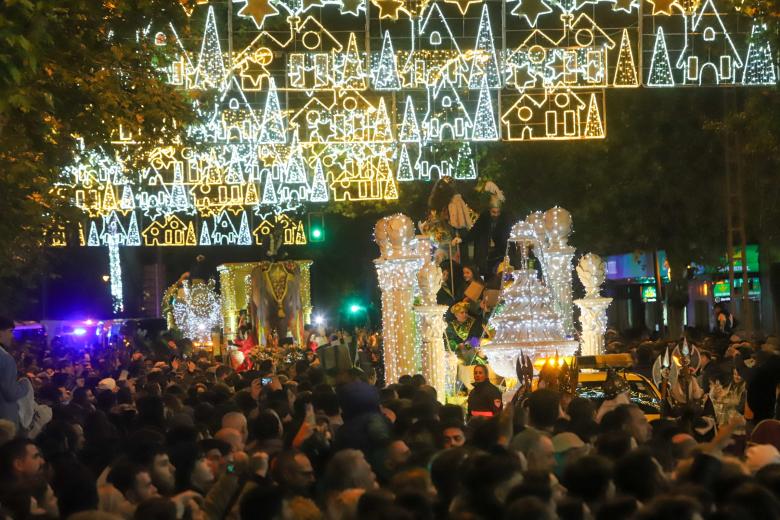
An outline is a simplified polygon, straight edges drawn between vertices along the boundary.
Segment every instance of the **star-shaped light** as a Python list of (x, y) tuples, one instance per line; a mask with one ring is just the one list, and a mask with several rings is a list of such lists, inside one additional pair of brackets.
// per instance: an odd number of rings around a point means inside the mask
[(553, 12), (553, 9), (543, 0), (520, 0), (510, 13), (513, 15), (526, 18), (527, 22), (531, 27), (535, 27), (539, 17)]
[(445, 3), (453, 4), (456, 5), (461, 14), (465, 15), (471, 4), (479, 3), (483, 0), (445, 0)]
[(374, 5), (379, 8), (379, 19), (388, 19), (397, 20), (399, 11), (403, 9), (404, 4), (404, 0), (371, 0)]
[(552, 83), (556, 81), (558, 77), (564, 74), (566, 63), (563, 51), (559, 49), (553, 49), (551, 54), (548, 58), (547, 62), (545, 66), (546, 71), (545, 75), (548, 83)]
[(670, 16), (676, 14), (673, 11), (675, 7), (682, 9), (679, 3), (675, 0), (649, 0), (647, 1), (653, 5), (652, 16), (662, 14)]
[(351, 14), (358, 17), (360, 9), (364, 6), (364, 0), (342, 0), (341, 7), (341, 14)]
[(270, 2), (270, 0), (246, 0), (246, 3), (237, 14), (241, 17), (251, 18), (254, 22), (258, 29), (261, 29), (266, 18), (278, 14), (279, 12)]
[(637, 0), (614, 0), (612, 10), (616, 12), (619, 11), (623, 11), (627, 13), (631, 13), (634, 8), (638, 7), (638, 3)]
[(514, 79), (516, 87), (520, 90), (524, 90), (527, 88), (531, 88), (535, 87), (538, 79), (536, 75), (531, 70), (530, 63), (524, 63), (520, 66), (515, 68)]

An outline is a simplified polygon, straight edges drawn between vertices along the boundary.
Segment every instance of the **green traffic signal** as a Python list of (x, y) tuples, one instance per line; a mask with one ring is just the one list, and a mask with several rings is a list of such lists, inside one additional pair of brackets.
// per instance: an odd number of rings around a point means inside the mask
[(325, 238), (324, 230), (325, 226), (324, 217), (322, 213), (316, 212), (308, 214), (309, 226), (309, 241), (312, 243), (316, 243), (323, 242)]

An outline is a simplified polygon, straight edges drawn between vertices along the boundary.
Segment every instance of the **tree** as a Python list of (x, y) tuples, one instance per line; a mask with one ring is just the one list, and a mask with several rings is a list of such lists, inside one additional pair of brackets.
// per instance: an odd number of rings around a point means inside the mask
[[(161, 139), (170, 140), (179, 135), (183, 126), (194, 118), (191, 101), (164, 81), (161, 70), (169, 58), (152, 40), (157, 31), (166, 32), (169, 20), (186, 29), (186, 17), (178, 0), (141, 0), (137, 2), (97, 2), (93, 0), (31, 0), (4, 3), (0, 35), (0, 144), (0, 201), (4, 210), (0, 226), (5, 245), (0, 252), (0, 308), (16, 300), (8, 297), (8, 292), (38, 280), (45, 255), (40, 254), (46, 236), (53, 228), (77, 215), (67, 199), (52, 187), (59, 180), (62, 169), (73, 162), (80, 141), (86, 151), (102, 147), (112, 158), (116, 149), (111, 143), (111, 136), (121, 124), (124, 131), (132, 134), (139, 146), (124, 159), (131, 165)], [(144, 27), (152, 27), (151, 35), (137, 33)], [(183, 125), (171, 125), (174, 120)]]

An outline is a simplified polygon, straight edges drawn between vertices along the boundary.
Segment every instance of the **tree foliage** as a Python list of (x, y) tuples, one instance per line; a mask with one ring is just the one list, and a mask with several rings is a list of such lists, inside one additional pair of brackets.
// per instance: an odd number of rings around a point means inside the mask
[(144, 30), (154, 34), (172, 19), (186, 28), (185, 14), (177, 0), (139, 0), (128, 2), (102, 0), (6, 0), (0, 18), (0, 177), (0, 203), (3, 208), (0, 231), (5, 241), (0, 251), (0, 272), (5, 281), (18, 281), (37, 272), (30, 268), (41, 261), (45, 234), (70, 217), (69, 203), (51, 189), (64, 166), (72, 163), (80, 139), (86, 149), (101, 147), (112, 154), (111, 138), (120, 125), (139, 142), (138, 152), (142, 153), (162, 138), (171, 139), (193, 115), (190, 100), (164, 82), (158, 67), (166, 62)]

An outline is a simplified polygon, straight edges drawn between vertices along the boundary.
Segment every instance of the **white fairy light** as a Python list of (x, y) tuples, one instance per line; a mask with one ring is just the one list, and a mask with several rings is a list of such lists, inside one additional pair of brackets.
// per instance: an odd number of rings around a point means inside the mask
[(504, 377), (516, 377), (515, 363), (521, 352), (532, 358), (551, 356), (557, 354), (564, 356), (573, 355), (577, 349), (578, 343), (567, 338), (564, 331), (563, 320), (553, 307), (553, 299), (548, 288), (538, 279), (536, 271), (528, 267), (527, 250), (537, 241), (533, 227), (524, 221), (514, 226), (510, 240), (517, 242), (521, 250), (522, 259), (520, 269), (512, 272), (513, 282), (503, 291), (501, 301), (489, 321), (489, 325), (495, 332), (493, 339), (483, 347), (489, 362), (495, 372)]
[(173, 304), (173, 310), (175, 326), (181, 331), (184, 337), (196, 342), (203, 343), (210, 341), (212, 329), (221, 327), (223, 322), (222, 313), (221, 296), (216, 292), (214, 282), (210, 279), (208, 283), (198, 282), (192, 284), (186, 279)]

